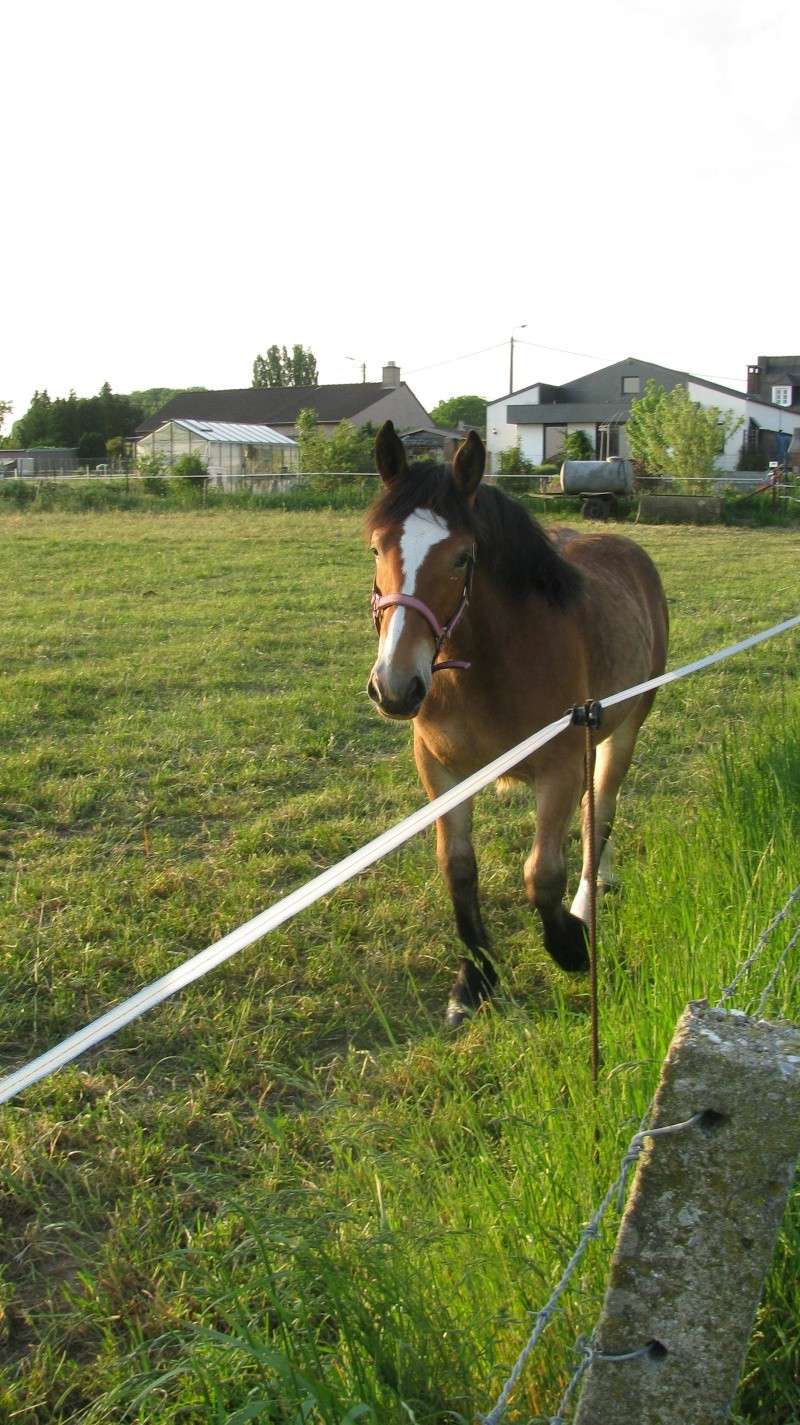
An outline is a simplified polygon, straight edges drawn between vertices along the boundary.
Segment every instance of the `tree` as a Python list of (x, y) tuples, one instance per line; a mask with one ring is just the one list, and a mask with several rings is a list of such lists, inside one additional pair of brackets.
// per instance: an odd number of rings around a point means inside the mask
[(296, 386), (318, 386), (318, 375), (316, 359), (310, 349), (305, 349), (300, 345), (295, 344), (292, 349), (292, 355), (290, 359), (290, 365), (292, 378), (289, 384)]
[(120, 470), (125, 452), (125, 439), (121, 436), (113, 436), (106, 441), (106, 453), (113, 469)]
[(459, 421), (485, 432), (486, 426), (487, 399), (476, 395), (460, 395), (441, 401), (430, 413), (432, 418), (437, 425), (452, 429), (458, 426)]
[(626, 429), (627, 436), (633, 457), (641, 462), (650, 473), (668, 475), (678, 479), (702, 476), (714, 476), (717, 460), (727, 441), (743, 424), (742, 417), (691, 400), (685, 387), (677, 384), (669, 393), (651, 379), (646, 383), (644, 395), (632, 403)]
[(12, 410), (12, 406), (10, 402), (0, 400), (0, 432), (2, 432), (2, 428), (6, 415), (10, 414)]
[(302, 386), (318, 386), (318, 375), (316, 359), (310, 349), (298, 344), (293, 345), (291, 357), (284, 346), (280, 348), (273, 343), (263, 355), (259, 355), (254, 359), (252, 386), (256, 388)]
[(81, 455), (102, 458), (106, 442), (114, 436), (131, 436), (142, 418), (142, 409), (130, 396), (114, 393), (106, 381), (97, 396), (83, 398), (70, 391), (66, 397), (51, 399), (47, 391), (35, 391), (28, 412), (14, 423), (10, 441), (21, 447), (81, 447)]
[(300, 468), (302, 472), (325, 473), (351, 472), (360, 473), (372, 472), (374, 466), (374, 454), (375, 428), (369, 421), (358, 427), (343, 419), (329, 438), (319, 428), (316, 413), (310, 409), (304, 409), (297, 415), (296, 432), (300, 450)]
[(141, 410), (141, 419), (147, 419), (157, 413), (165, 405), (176, 396), (189, 392), (205, 391), (207, 388), (203, 386), (192, 386), (181, 388), (148, 388), (131, 392), (127, 398)]
[(81, 434), (77, 443), (77, 457), (79, 461), (101, 460), (106, 452), (103, 434), (99, 431), (86, 431)]

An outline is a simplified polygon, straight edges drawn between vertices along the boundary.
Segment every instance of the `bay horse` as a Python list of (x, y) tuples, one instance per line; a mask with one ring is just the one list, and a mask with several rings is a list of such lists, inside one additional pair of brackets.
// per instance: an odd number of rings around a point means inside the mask
[[(474, 431), (458, 447), (451, 466), (407, 462), (405, 448), (389, 420), (376, 435), (375, 457), (383, 488), (367, 515), (366, 528), (376, 564), (371, 608), (380, 643), (366, 692), (386, 719), (412, 719), (415, 763), (429, 799), (437, 796), (576, 704), (610, 695), (662, 673), (666, 663), (668, 618), (662, 582), (649, 556), (632, 541), (616, 535), (563, 533), (551, 539), (518, 501), (481, 482), (485, 464), (484, 444)], [(578, 972), (588, 968), (586, 929), (590, 877), (582, 730), (572, 726), (512, 770), (510, 776), (534, 787), (537, 817), (535, 839), (523, 872), (527, 898), (540, 915), (546, 949), (563, 971)], [(437, 857), (452, 899), (458, 933), (466, 949), (448, 1002), (447, 1023), (455, 1028), (491, 996), (498, 978), (480, 908), (470, 800), (437, 820)], [(637, 734), (655, 698), (652, 691), (605, 711), (598, 739), (595, 780), (598, 880), (602, 887), (610, 879), (609, 843), (618, 792), (630, 765)], [(580, 886), (569, 910), (562, 904), (567, 882), (564, 838), (583, 794), (583, 862)]]

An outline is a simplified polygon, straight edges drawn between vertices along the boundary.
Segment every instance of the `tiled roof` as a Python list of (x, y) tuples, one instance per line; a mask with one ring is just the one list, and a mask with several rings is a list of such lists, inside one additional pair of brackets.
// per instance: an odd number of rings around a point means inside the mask
[(394, 390), (376, 381), (311, 387), (253, 388), (189, 392), (179, 394), (137, 428), (137, 436), (147, 434), (170, 419), (186, 419), (262, 425), (279, 425), (294, 424), (300, 411), (307, 408), (313, 409), (321, 422), (336, 422), (354, 417)]

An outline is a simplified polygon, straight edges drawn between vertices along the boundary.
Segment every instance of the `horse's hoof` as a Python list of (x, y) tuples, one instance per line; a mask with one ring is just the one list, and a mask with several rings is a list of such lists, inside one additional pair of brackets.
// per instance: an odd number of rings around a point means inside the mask
[(587, 937), (587, 928), (583, 921), (569, 912), (564, 911), (563, 916), (559, 916), (557, 923), (544, 927), (545, 948), (561, 969), (569, 973), (578, 973), (588, 971), (590, 964)]
[(475, 1011), (474, 1007), (463, 1003), (455, 999), (451, 998), (448, 1003), (445, 1018), (445, 1023), (448, 1030), (455, 1031), (459, 1029), (474, 1016)]

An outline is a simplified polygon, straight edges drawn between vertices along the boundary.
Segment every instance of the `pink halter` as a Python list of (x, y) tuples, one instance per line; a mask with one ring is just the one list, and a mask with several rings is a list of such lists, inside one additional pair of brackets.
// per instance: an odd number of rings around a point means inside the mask
[(374, 583), (370, 602), (375, 630), (380, 633), (381, 612), (385, 607), (396, 606), (408, 607), (420, 613), (430, 626), (435, 638), (434, 660), (432, 664), (432, 672), (448, 669), (470, 669), (471, 662), (451, 659), (436, 661), (440, 648), (457, 626), (469, 604), (475, 560), (474, 546), (466, 572), (464, 587), (459, 605), (447, 623), (441, 625), (432, 610), (421, 600), (414, 596), (401, 593), (382, 595)]

